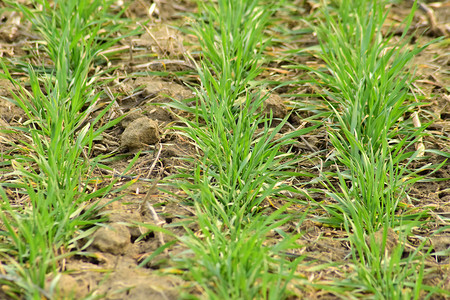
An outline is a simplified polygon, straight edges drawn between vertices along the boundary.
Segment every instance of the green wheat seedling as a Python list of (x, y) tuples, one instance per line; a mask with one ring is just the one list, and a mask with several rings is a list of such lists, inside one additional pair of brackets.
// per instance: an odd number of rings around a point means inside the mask
[[(238, 1), (220, 0), (216, 3), (209, 1), (199, 1), (198, 4), (201, 11), (200, 20), (193, 28), (193, 32), (197, 37), (202, 50), (201, 52), (205, 59), (211, 61), (211, 69), (213, 73), (219, 75), (227, 80), (231, 88), (230, 92), (239, 96), (261, 71), (260, 66), (261, 53), (264, 49), (265, 45), (262, 41), (262, 33), (271, 11), (271, 7), (267, 7), (262, 10), (258, 0), (246, 0)], [(235, 96), (229, 99), (238, 98)]]
[[(256, 94), (248, 94), (236, 115), (232, 113), (232, 108), (218, 98), (219, 92), (212, 88), (216, 84), (208, 82), (216, 80), (206, 67), (200, 70), (200, 77), (207, 88), (197, 91), (198, 103), (196, 116), (205, 123), (183, 119), (187, 127), (179, 127), (183, 134), (192, 139), (202, 152), (202, 157), (199, 162), (194, 176), (195, 184), (210, 187), (221, 208), (217, 207), (223, 216), (230, 215), (236, 215), (243, 216), (255, 210), (266, 197), (276, 194), (287, 188), (283, 181), (297, 174), (291, 171), (298, 162), (291, 154), (280, 151), (281, 147), (290, 145), (293, 139), (314, 129), (314, 127), (307, 128), (284, 135), (278, 138), (276, 136), (284, 125), (287, 119), (282, 120), (275, 128), (271, 128), (271, 119), (261, 115), (261, 106), (266, 97)], [(184, 189), (190, 194), (193, 190), (193, 186), (189, 185)]]
[[(119, 40), (135, 34), (136, 30), (132, 31), (126, 29), (128, 20), (122, 18), (123, 14), (127, 7), (126, 5), (120, 12), (112, 14), (109, 7), (116, 2), (112, 0), (94, 0), (62, 1), (32, 0), (31, 4), (34, 9), (14, 1), (5, 1), (14, 8), (21, 11), (33, 25), (33, 29), (37, 31), (44, 40), (43, 45), (43, 50), (49, 57), (51, 61), (57, 62), (60, 54), (60, 46), (59, 41), (65, 38), (69, 41), (66, 46), (65, 50), (70, 60), (67, 70), (73, 70), (77, 69), (79, 63), (83, 63), (87, 60), (93, 59), (97, 61), (102, 60), (103, 54), (100, 57), (98, 54), (116, 44)], [(56, 65), (53, 67), (65, 67)], [(35, 67), (39, 69), (40, 65)]]
[[(449, 295), (449, 291), (443, 290), (440, 285), (431, 286), (424, 284), (424, 279), (433, 272), (433, 268), (428, 267), (426, 263), (432, 261), (431, 254), (433, 247), (425, 247), (430, 244), (428, 239), (423, 239), (419, 245), (414, 247), (409, 247), (407, 237), (411, 235), (413, 229), (425, 225), (425, 221), (414, 220), (414, 221), (397, 223), (396, 227), (387, 216), (381, 227), (376, 231), (365, 228), (364, 219), (360, 217), (360, 211), (351, 209), (344, 221), (344, 226), (349, 235), (354, 273), (349, 275), (344, 281), (336, 282), (336, 286), (348, 290), (363, 293), (363, 298), (384, 299), (430, 299), (434, 294)], [(436, 230), (435, 235), (448, 229), (448, 225)]]
[(293, 272), (302, 257), (289, 262), (282, 253), (286, 250), (295, 248), (295, 240), (299, 239), (297, 235), (285, 236), (282, 242), (272, 245), (265, 245), (266, 236), (271, 230), (275, 230), (293, 218), (284, 216), (286, 208), (282, 208), (269, 216), (258, 215), (250, 219), (248, 223), (236, 224), (234, 228), (226, 229), (207, 208), (202, 207), (201, 203), (196, 203), (196, 209), (198, 213), (198, 223), (200, 227), (201, 236), (190, 231), (188, 235), (182, 239), (195, 255), (194, 258), (183, 259), (183, 264), (189, 268), (192, 277), (210, 299), (285, 299), (287, 283), (293, 278)]
[[(359, 212), (359, 217), (366, 230), (377, 230), (386, 224), (387, 219), (392, 226), (398, 225), (401, 220), (412, 219), (421, 216), (426, 216), (425, 212), (414, 215), (408, 214), (407, 219), (398, 213), (399, 205), (407, 201), (407, 187), (425, 177), (416, 175), (428, 167), (426, 166), (412, 172), (407, 167), (417, 158), (418, 152), (408, 152), (403, 149), (413, 146), (417, 139), (413, 139), (406, 144), (403, 140), (397, 152), (392, 150), (386, 136), (382, 137), (381, 146), (377, 149), (360, 141), (345, 128), (339, 130), (329, 130), (330, 139), (338, 154), (337, 160), (348, 169), (341, 170), (337, 164), (338, 172), (328, 175), (337, 175), (339, 181), (337, 190), (329, 181), (325, 184), (329, 191), (328, 196), (337, 201), (337, 205), (324, 205), (324, 209), (332, 216), (322, 221), (338, 226), (343, 223), (345, 216), (350, 216), (352, 210)], [(342, 136), (339, 132), (343, 132)]]
[[(343, 165), (352, 165), (347, 174), (337, 173), (339, 184), (336, 190), (329, 181), (327, 195), (335, 200), (337, 204), (322, 206), (332, 216), (322, 221), (338, 226), (343, 224), (348, 233), (352, 251), (352, 257), (355, 273), (349, 274), (348, 279), (343, 282), (336, 283), (337, 286), (349, 290), (372, 294), (374, 299), (418, 299), (424, 288), (431, 296), (433, 289), (422, 284), (424, 274), (426, 274), (424, 262), (429, 253), (420, 253), (425, 243), (421, 244), (413, 253), (408, 253), (406, 258), (403, 257), (406, 247), (406, 236), (410, 233), (413, 226), (417, 227), (425, 224), (424, 220), (420, 222), (425, 213), (403, 215), (398, 211), (399, 204), (407, 198), (406, 188), (409, 183), (419, 180), (420, 176), (413, 177), (404, 183), (404, 169), (395, 166), (392, 157), (386, 157), (386, 149), (388, 143), (384, 142), (381, 150), (366, 149), (363, 153), (361, 147), (351, 155), (341, 156), (341, 161), (345, 157), (348, 161)], [(393, 232), (392, 228), (402, 228), (403, 232), (399, 240), (387, 234)], [(338, 290), (328, 287), (332, 291), (339, 294)], [(388, 243), (399, 243), (394, 247)], [(382, 232), (376, 239), (376, 234)]]
[(337, 285), (351, 287), (362, 292), (371, 294), (373, 299), (422, 299), (425, 295), (425, 290), (428, 290), (427, 297), (430, 297), (434, 292), (432, 288), (424, 285), (423, 280), (427, 272), (425, 269), (425, 260), (431, 251), (423, 251), (424, 242), (412, 252), (405, 254), (406, 236), (411, 233), (411, 228), (420, 224), (419, 222), (405, 226), (400, 226), (404, 230), (398, 237), (390, 227), (392, 225), (387, 218), (384, 227), (379, 228), (378, 232), (364, 230), (364, 225), (360, 223), (362, 220), (358, 218), (358, 211), (352, 211), (352, 218), (347, 218), (345, 224), (347, 232), (353, 232), (349, 239), (352, 246), (352, 258), (356, 273), (343, 282), (338, 283)]
[(299, 174), (294, 171), (299, 160), (287, 151), (281, 151), (282, 146), (288, 149), (295, 138), (314, 129), (308, 128), (282, 135), (281, 130), (286, 123), (288, 116), (275, 125), (271, 114), (263, 114), (264, 102), (269, 95), (263, 96), (254, 80), (260, 72), (261, 54), (266, 44), (263, 40), (262, 31), (270, 13), (255, 1), (237, 1), (221, 0), (216, 2), (199, 3), (201, 23), (193, 27), (200, 43), (203, 59), (198, 67), (200, 86), (194, 89), (196, 96), (196, 105), (193, 109), (180, 102), (173, 102), (171, 106), (194, 114), (194, 119), (182, 118), (184, 126), (176, 127), (180, 132), (194, 142), (198, 150), (198, 156), (188, 162), (195, 165), (194, 171), (186, 170), (175, 176), (176, 186), (182, 188), (195, 205), (199, 223), (203, 236), (199, 238), (191, 232), (184, 240), (196, 257), (181, 259), (190, 269), (189, 278), (198, 282), (206, 294), (213, 299), (279, 299), (285, 297), (285, 287), (290, 278), (297, 262), (290, 264), (283, 257), (274, 262), (274, 256), (283, 254), (279, 250), (294, 246), (288, 236), (283, 243), (273, 247), (263, 247), (268, 232), (287, 222), (281, 210), (268, 217), (260, 211), (262, 202), (292, 188), (285, 184), (287, 180)]
[[(401, 118), (421, 103), (412, 103), (408, 101), (409, 84), (413, 79), (413, 73), (407, 66), (414, 56), (422, 51), (427, 45), (420, 47), (409, 46), (409, 40), (403, 36), (396, 41), (393, 34), (383, 35), (383, 25), (387, 14), (384, 10), (384, 1), (365, 0), (361, 1), (341, 0), (335, 16), (327, 10), (323, 10), (325, 19), (322, 25), (317, 28), (321, 49), (320, 58), (324, 60), (327, 66), (327, 72), (316, 72), (324, 86), (328, 87), (326, 92), (332, 106), (340, 113), (342, 120), (338, 125), (346, 128), (365, 145), (370, 143), (375, 150), (381, 145), (383, 136), (387, 137), (389, 142), (395, 144), (398, 136), (411, 135), (416, 129), (411, 127), (411, 122), (400, 122)], [(409, 29), (416, 6), (415, 5), (404, 24)]]
[[(259, 281), (270, 275), (264, 275), (265, 269), (260, 269), (261, 260), (269, 260), (270, 256), (268, 250), (261, 248), (260, 244), (250, 244), (248, 233), (240, 233), (259, 220), (265, 220), (259, 210), (260, 204), (266, 199), (280, 194), (290, 188), (284, 181), (299, 174), (292, 171), (298, 162), (291, 154), (280, 151), (280, 147), (292, 144), (292, 139), (314, 129), (306, 128), (286, 135), (280, 138), (275, 138), (288, 118), (283, 120), (275, 128), (271, 128), (271, 119), (261, 115), (261, 106), (266, 97), (256, 94), (249, 94), (236, 112), (217, 96), (221, 93), (211, 88), (217, 84), (209, 83), (216, 80), (206, 67), (200, 70), (200, 78), (209, 89), (197, 90), (198, 104), (196, 114), (201, 123), (195, 120), (184, 120), (186, 127), (179, 127), (183, 134), (195, 142), (202, 154), (194, 163), (197, 165), (193, 174), (189, 171), (177, 175), (184, 180), (176, 183), (194, 201), (197, 211), (197, 216), (206, 216), (199, 221), (199, 225), (205, 230), (212, 230), (209, 223), (214, 223), (217, 228), (207, 239), (210, 247), (198, 248), (199, 241), (192, 240), (192, 235), (184, 241), (196, 255), (196, 259), (188, 262), (194, 279), (214, 271), (206, 277), (212, 277), (218, 282), (214, 286), (206, 286), (204, 281), (199, 282), (210, 297), (219, 299), (227, 295), (226, 299), (252, 299), (250, 295), (261, 292)], [(255, 274), (248, 278), (244, 286), (242, 282), (243, 277), (232, 278), (229, 268), (237, 269), (241, 272), (247, 272), (242, 265), (232, 266), (238, 263), (236, 257), (232, 261), (216, 260), (218, 270), (197, 266), (192, 262), (210, 258), (204, 256), (214, 249), (223, 249), (225, 255), (236, 255), (234, 248), (241, 249), (249, 249), (260, 255), (248, 258), (248, 266)], [(264, 280), (264, 290), (270, 286), (271, 293), (278, 291), (273, 297), (280, 298), (283, 292)], [(267, 231), (261, 226), (257, 231), (262, 242)], [(255, 291), (249, 291), (247, 286), (254, 286)], [(230, 245), (230, 239), (240, 241)], [(216, 274), (220, 270), (224, 270), (221, 274)], [(230, 290), (231, 286), (236, 286), (234, 290)], [(248, 298), (241, 298), (248, 293)]]
[[(179, 102), (173, 103), (172, 107), (195, 113), (195, 121), (184, 120), (188, 128), (177, 128), (194, 141), (201, 151), (204, 158), (199, 165), (198, 178), (203, 177), (213, 185), (218, 185), (219, 202), (225, 207), (225, 212), (236, 206), (247, 213), (255, 209), (269, 193), (261, 194), (261, 190), (271, 191), (283, 180), (276, 180), (283, 170), (289, 170), (289, 154), (282, 154), (279, 150), (282, 146), (291, 142), (290, 140), (313, 129), (309, 128), (289, 134), (278, 140), (275, 136), (286, 122), (284, 119), (275, 129), (270, 129), (271, 117), (261, 115), (263, 104), (267, 96), (264, 97), (252, 87), (247, 79), (254, 78), (247, 70), (255, 70), (254, 74), (259, 74), (260, 70), (258, 59), (265, 45), (261, 34), (268, 17), (268, 12), (257, 5), (258, 1), (223, 1), (216, 3), (210, 2), (198, 4), (201, 10), (200, 19), (204, 20), (194, 27), (205, 58), (198, 68), (201, 87), (195, 90), (198, 100), (194, 110)], [(251, 16), (250, 19), (235, 21), (236, 16)], [(250, 46), (243, 47), (241, 42), (245, 39)], [(291, 167), (296, 162), (290, 162)]]
[[(409, 83), (414, 79), (406, 64), (425, 47), (418, 47), (408, 50), (408, 40), (402, 36), (399, 41), (394, 41), (392, 33), (383, 37), (382, 27), (387, 14), (384, 10), (384, 1), (360, 1), (341, 0), (335, 15), (328, 10), (324, 10), (324, 20), (317, 30), (322, 51), (320, 56), (326, 63), (328, 72), (315, 71), (325, 88), (336, 125), (332, 124), (328, 130), (339, 161), (347, 168), (351, 185), (352, 195), (346, 196), (347, 201), (356, 202), (367, 210), (373, 219), (366, 225), (375, 229), (379, 227), (381, 221), (375, 221), (374, 216), (382, 221), (385, 215), (393, 215), (397, 208), (401, 195), (408, 185), (420, 179), (406, 168), (419, 153), (408, 149), (423, 136), (426, 125), (415, 128), (409, 123), (400, 121), (407, 112), (419, 104), (408, 102)], [(415, 4), (406, 22), (406, 28), (409, 28), (415, 9)], [(345, 182), (341, 182), (341, 189), (345, 190)], [(375, 189), (369, 191), (371, 184)]]
[[(406, 261), (402, 259), (403, 247), (396, 247), (390, 255), (385, 255), (388, 231), (399, 226), (411, 226), (421, 215), (407, 216), (398, 208), (407, 198), (407, 189), (409, 185), (423, 178), (417, 174), (420, 170), (410, 171), (408, 167), (421, 153), (410, 150), (422, 137), (428, 124), (414, 128), (410, 122), (400, 120), (410, 111), (421, 104), (409, 101), (409, 85), (415, 79), (408, 65), (413, 57), (426, 47), (410, 47), (404, 33), (397, 41), (391, 33), (383, 35), (383, 25), (387, 15), (384, 9), (385, 1), (364, 0), (360, 1), (342, 0), (337, 2), (337, 8), (327, 8), (323, 10), (324, 19), (317, 29), (321, 50), (319, 55), (326, 65), (326, 70), (312, 70), (319, 78), (317, 83), (324, 87), (333, 123), (328, 126), (328, 132), (336, 153), (338, 173), (329, 174), (338, 178), (337, 188), (326, 178), (327, 195), (335, 200), (337, 204), (322, 206), (330, 215), (329, 222), (339, 225), (343, 223), (350, 237), (357, 277), (351, 282), (361, 282), (360, 286), (354, 285), (355, 290), (364, 289), (374, 295), (375, 299), (414, 299), (419, 298), (424, 269), (423, 259), (417, 259), (417, 253), (410, 255)], [(410, 27), (416, 6), (416, 2), (405, 23), (406, 28)], [(380, 230), (384, 232), (377, 246), (373, 235)]]
[[(47, 74), (38, 74), (34, 68), (28, 67), (30, 91), (22, 87), (12, 77), (2, 60), (3, 76), (8, 79), (15, 85), (12, 102), (22, 108), (28, 118), (23, 127), (17, 129), (23, 131), (30, 139), (22, 141), (21, 154), (13, 157), (13, 175), (17, 176), (18, 182), (14, 185), (26, 195), (26, 203), (21, 207), (12, 205), (4, 192), (1, 207), (1, 218), (6, 230), (2, 231), (4, 242), (1, 246), (3, 259), (7, 264), (8, 277), (2, 278), (2, 282), (11, 286), (11, 294), (21, 294), (30, 299), (39, 299), (43, 296), (51, 298), (58, 279), (59, 261), (83, 249), (79, 241), (86, 239), (95, 229), (95, 225), (102, 221), (96, 214), (98, 207), (89, 203), (104, 196), (109, 192), (114, 192), (112, 183), (101, 188), (92, 190), (95, 179), (91, 178), (91, 172), (101, 158), (90, 159), (94, 139), (100, 138), (103, 131), (121, 121), (118, 119), (99, 126), (100, 121), (114, 103), (104, 106), (95, 117), (91, 117), (92, 112), (98, 109), (100, 95), (94, 91), (97, 85), (89, 73), (96, 57), (105, 45), (99, 46), (101, 42), (96, 35), (105, 19), (101, 20), (101, 15), (89, 16), (99, 10), (99, 5), (108, 2), (96, 1), (96, 7), (89, 6), (91, 1), (69, 1), (58, 3), (52, 8), (47, 1), (40, 2), (45, 8), (42, 12), (33, 14), (24, 6), (20, 7), (41, 31), (47, 43), (46, 52), (53, 62), (53, 70)], [(87, 26), (82, 22), (88, 19), (92, 22)], [(52, 281), (48, 284), (50, 272)]]
[[(41, 90), (36, 74), (30, 68), (30, 82), (34, 93), (30, 93), (18, 86), (21, 94), (15, 95), (15, 101), (26, 113), (29, 118), (28, 125), (29, 129), (22, 128), (32, 139), (21, 143), (30, 150), (30, 154), (17, 155), (13, 159), (14, 175), (18, 176), (21, 183), (17, 186), (23, 189), (29, 200), (29, 206), (23, 211), (10, 205), (8, 199), (3, 198), (2, 211), (3, 224), (7, 224), (6, 238), (10, 246), (5, 254), (20, 258), (17, 270), (19, 278), (25, 276), (23, 280), (33, 284), (23, 291), (27, 295), (37, 297), (42, 293), (35, 286), (45, 289), (46, 273), (57, 271), (58, 261), (65, 256), (55, 255), (62, 250), (66, 251), (75, 250), (78, 241), (88, 237), (94, 230), (93, 226), (102, 220), (96, 217), (96, 204), (90, 207), (86, 206), (90, 201), (103, 196), (112, 190), (112, 184), (89, 193), (89, 174), (97, 161), (87, 159), (92, 149), (92, 142), (108, 127), (114, 125), (115, 121), (98, 128), (93, 127), (112, 105), (107, 106), (91, 124), (82, 124), (84, 118), (71, 114), (71, 110), (64, 103), (70, 103), (69, 98), (55, 99), (55, 95), (62, 94), (58, 88), (47, 82), (46, 90)], [(46, 119), (41, 119), (42, 110), (46, 112)], [(37, 261), (41, 262), (33, 267), (29, 265)], [(80, 97), (88, 97), (80, 93)]]

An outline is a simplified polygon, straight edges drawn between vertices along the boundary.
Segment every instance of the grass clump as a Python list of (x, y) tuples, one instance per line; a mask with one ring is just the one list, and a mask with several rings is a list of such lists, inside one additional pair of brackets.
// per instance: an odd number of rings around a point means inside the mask
[(184, 134), (194, 141), (202, 153), (193, 177), (195, 184), (189, 184), (185, 187), (185, 191), (198, 201), (203, 201), (201, 196), (195, 196), (192, 192), (206, 188), (211, 190), (219, 206), (213, 208), (216, 202), (210, 204), (203, 202), (204, 206), (211, 206), (211, 210), (216, 211), (217, 216), (226, 219), (231, 215), (243, 217), (256, 211), (261, 203), (268, 197), (290, 188), (282, 182), (297, 174), (289, 171), (299, 162), (291, 154), (282, 152), (280, 147), (288, 147), (292, 139), (314, 129), (307, 128), (277, 137), (286, 120), (281, 121), (276, 127), (271, 128), (272, 122), (271, 118), (261, 115), (261, 108), (266, 97), (262, 97), (258, 94), (248, 94), (237, 112), (233, 114), (233, 106), (229, 106), (219, 98), (220, 92), (213, 88), (215, 81), (208, 69), (204, 68), (199, 74), (203, 82), (214, 81), (203, 90), (197, 90), (198, 102), (196, 113), (197, 121), (184, 120), (187, 128), (180, 127)]
[[(338, 160), (345, 168), (342, 172), (351, 184), (349, 189), (342, 176), (340, 184), (341, 196), (333, 198), (345, 199), (342, 206), (358, 205), (358, 212), (372, 216), (365, 221), (365, 227), (376, 230), (383, 225), (387, 215), (391, 226), (395, 223), (393, 217), (401, 200), (406, 198), (405, 191), (408, 185), (421, 179), (407, 168), (414, 159), (421, 155), (420, 151), (409, 150), (423, 137), (427, 124), (420, 127), (414, 127), (411, 122), (401, 121), (405, 114), (421, 103), (409, 102), (409, 87), (414, 75), (406, 67), (413, 57), (427, 46), (415, 47), (410, 51), (408, 45), (409, 40), (403, 36), (397, 41), (393, 40), (393, 34), (383, 35), (383, 24), (387, 14), (384, 10), (384, 2), (367, 0), (361, 1), (341, 0), (336, 11), (324, 10), (324, 21), (317, 29), (321, 48), (320, 57), (327, 63), (326, 71), (315, 70), (326, 93), (334, 122), (329, 125), (328, 132)], [(409, 28), (416, 7), (415, 4), (406, 22), (406, 28)]]
[[(409, 46), (409, 39), (401, 36), (398, 40), (394, 40), (394, 35), (389, 33), (383, 34), (383, 25), (387, 15), (384, 9), (384, 2), (368, 0), (359, 1), (341, 0), (335, 15), (329, 10), (324, 10), (324, 22), (317, 29), (321, 50), (319, 57), (324, 60), (327, 66), (327, 72), (316, 72), (326, 89), (325, 92), (330, 100), (329, 105), (340, 113), (341, 119), (336, 120), (341, 128), (345, 128), (364, 145), (370, 145), (375, 149), (381, 148), (383, 138), (387, 138), (393, 150), (398, 150), (394, 146), (399, 136), (406, 135), (410, 138), (414, 136), (413, 132), (417, 130), (410, 122), (400, 122), (401, 117), (422, 103), (409, 102), (409, 85), (413, 79), (414, 73), (406, 67), (413, 57), (428, 46)], [(415, 9), (415, 5), (405, 24), (409, 29)]]
[[(416, 7), (416, 2), (405, 22), (406, 30), (398, 39), (391, 33), (384, 33), (383, 25), (387, 15), (384, 1), (364, 0), (341, 0), (323, 9), (323, 21), (316, 27), (321, 49), (319, 56), (326, 64), (326, 69), (312, 70), (317, 76), (317, 83), (323, 87), (331, 113), (332, 122), (327, 128), (337, 159), (338, 172), (324, 175), (338, 177), (336, 186), (326, 179), (327, 195), (335, 200), (336, 204), (321, 206), (331, 215), (326, 222), (339, 226), (344, 225), (349, 235), (357, 276), (351, 280), (352, 287), (371, 293), (375, 299), (418, 299), (423, 278), (425, 254), (417, 252), (409, 255), (406, 259), (402, 258), (404, 243), (388, 251), (388, 233), (395, 229), (417, 225), (416, 220), (425, 214), (405, 217), (399, 206), (408, 199), (407, 190), (409, 185), (423, 178), (417, 175), (420, 170), (412, 171), (408, 168), (414, 160), (423, 155), (423, 149), (411, 150), (414, 145), (420, 141), (428, 124), (415, 128), (410, 120), (403, 121), (407, 112), (411, 112), (422, 103), (410, 102), (409, 90), (415, 74), (407, 67), (413, 58), (429, 45), (418, 47), (409, 45), (410, 40), (404, 36), (410, 26)], [(404, 240), (409, 231), (405, 231), (400, 238)], [(373, 238), (381, 232), (381, 240)]]
[(20, 294), (29, 299), (51, 298), (55, 296), (61, 260), (85, 248), (89, 243), (78, 243), (95, 231), (95, 225), (103, 221), (96, 215), (97, 205), (88, 205), (94, 200), (103, 197), (114, 188), (112, 183), (98, 189), (95, 179), (91, 177), (92, 171), (102, 157), (91, 158), (93, 142), (108, 128), (118, 123), (120, 118), (101, 125), (100, 121), (113, 104), (105, 105), (94, 118), (91, 114), (98, 109), (101, 95), (96, 90), (98, 85), (89, 73), (100, 51), (113, 44), (116, 40), (103, 43), (98, 35), (102, 26), (110, 21), (102, 11), (107, 10), (109, 1), (67, 1), (55, 2), (52, 7), (48, 1), (34, 1), (33, 5), (42, 6), (41, 10), (33, 11), (22, 5), (17, 6), (41, 33), (45, 43), (44, 49), (53, 66), (49, 69), (27, 65), (30, 90), (24, 88), (12, 77), (3, 61), (3, 77), (9, 79), (15, 86), (12, 102), (24, 110), (27, 118), (23, 127), (18, 128), (30, 138), (17, 147), (19, 154), (14, 155), (12, 163), (14, 170), (10, 175), (16, 176), (17, 180), (13, 185), (26, 196), (23, 205), (17, 205), (2, 192), (1, 214), (4, 229), (1, 253), (8, 276), (2, 278), (3, 283), (10, 285), (11, 297)]
[(212, 73), (220, 78), (219, 83), (223, 86), (219, 89), (229, 94), (223, 100), (230, 106), (251, 84), (256, 85), (255, 79), (261, 72), (260, 64), (263, 57), (262, 53), (268, 41), (263, 41), (263, 31), (270, 16), (279, 4), (274, 4), (262, 6), (259, 0), (242, 0), (236, 1), (220, 0), (216, 2), (210, 1), (197, 1), (200, 13), (197, 17), (200, 21), (193, 26), (193, 33), (197, 36), (203, 58), (211, 62), (209, 66)]
[(197, 97), (195, 109), (178, 102), (170, 106), (194, 113), (194, 119), (183, 119), (185, 125), (176, 128), (193, 141), (199, 150), (198, 157), (190, 161), (195, 164), (194, 172), (187, 170), (176, 177), (183, 180), (175, 184), (183, 189), (194, 203), (202, 236), (198, 237), (191, 233), (183, 240), (191, 249), (195, 257), (184, 261), (190, 270), (190, 278), (197, 282), (210, 299), (282, 299), (286, 297), (285, 288), (298, 261), (292, 264), (286, 261), (280, 251), (294, 246), (293, 239), (287, 237), (278, 245), (266, 247), (267, 233), (288, 222), (283, 209), (270, 216), (265, 215), (260, 208), (263, 201), (291, 189), (284, 181), (299, 174), (293, 171), (299, 161), (288, 151), (281, 151), (282, 146), (289, 149), (293, 139), (314, 129), (308, 128), (282, 135), (281, 131), (288, 117), (275, 123), (270, 113), (263, 113), (264, 103), (268, 96), (260, 94), (261, 84), (255, 81), (257, 75), (261, 73), (262, 52), (267, 43), (263, 38), (262, 33), (274, 6), (263, 7), (258, 1), (240, 1), (220, 0), (216, 3), (212, 2), (199, 3), (200, 21), (193, 29), (200, 43), (202, 60), (198, 67), (200, 86), (194, 89)]
[(287, 294), (287, 283), (293, 278), (296, 267), (302, 258), (290, 261), (284, 255), (283, 250), (295, 248), (296, 235), (288, 236), (280, 243), (272, 245), (265, 245), (267, 234), (288, 222), (290, 218), (283, 215), (285, 207), (269, 216), (257, 215), (240, 223), (236, 222), (232, 228), (227, 227), (214, 217), (208, 209), (202, 208), (201, 204), (196, 204), (201, 235), (199, 236), (191, 232), (182, 240), (191, 250), (195, 256), (184, 261), (190, 271), (190, 275), (200, 286), (209, 299), (284, 299)]

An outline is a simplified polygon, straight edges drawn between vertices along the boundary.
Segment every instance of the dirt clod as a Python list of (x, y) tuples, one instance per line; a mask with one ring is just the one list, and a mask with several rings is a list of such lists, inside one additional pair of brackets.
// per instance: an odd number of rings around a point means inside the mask
[(104, 299), (113, 300), (120, 300), (124, 299), (143, 300), (151, 299), (160, 300), (179, 299), (177, 288), (182, 283), (179, 279), (167, 276), (152, 276), (147, 273), (149, 272), (122, 269), (120, 273), (116, 273), (106, 281), (104, 285), (100, 287), (99, 292), (107, 293)]
[(149, 99), (152, 99), (160, 95), (162, 99), (158, 99), (160, 100), (164, 99), (166, 95), (167, 96), (180, 100), (193, 97), (193, 95), (191, 90), (184, 86), (173, 82), (169, 82), (161, 80), (156, 79), (153, 77), (138, 77), (133, 84), (137, 87), (143, 87), (143, 92), (142, 97)]
[(97, 230), (94, 236), (94, 240), (91, 246), (101, 251), (109, 253), (116, 255), (124, 254), (130, 242), (131, 237), (128, 228), (124, 225), (114, 223), (110, 224), (108, 228), (103, 227)]
[[(393, 251), (398, 244), (399, 240), (399, 238), (392, 228), (388, 228), (387, 230), (386, 237), (385, 250), (388, 254), (392, 254)], [(373, 240), (369, 238), (366, 238), (366, 242), (370, 244), (375, 243), (372, 247), (377, 247), (381, 249), (383, 245), (384, 233), (384, 228), (381, 228), (381, 229), (374, 233), (373, 236)]]
[(450, 235), (446, 234), (441, 234), (443, 235), (437, 235), (430, 237), (430, 240), (433, 247), (433, 251), (437, 254), (434, 254), (437, 256), (441, 263), (445, 261), (449, 262), (450, 257), (450, 253), (447, 252), (450, 250)]
[(82, 299), (87, 296), (87, 293), (89, 289), (88, 283), (83, 280), (78, 280), (72, 276), (68, 274), (62, 274), (59, 280), (55, 291), (56, 295), (56, 299)]
[(126, 128), (122, 135), (121, 140), (121, 147), (130, 151), (135, 151), (143, 148), (147, 145), (151, 145), (156, 144), (159, 140), (159, 130), (157, 122), (146, 117), (142, 117), (131, 122)]
[(266, 114), (270, 114), (270, 111), (272, 111), (273, 117), (276, 118), (281, 118), (281, 119), (285, 117), (287, 113), (287, 109), (283, 99), (278, 95), (273, 93), (265, 100), (264, 105), (264, 111), (262, 111)]

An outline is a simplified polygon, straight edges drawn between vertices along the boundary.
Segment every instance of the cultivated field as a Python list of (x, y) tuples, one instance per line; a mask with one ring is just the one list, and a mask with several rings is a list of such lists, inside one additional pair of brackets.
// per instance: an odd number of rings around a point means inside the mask
[(450, 299), (450, 163), (450, 26), (450, 1), (368, 0), (2, 0), (0, 8), (0, 299), (419, 299)]

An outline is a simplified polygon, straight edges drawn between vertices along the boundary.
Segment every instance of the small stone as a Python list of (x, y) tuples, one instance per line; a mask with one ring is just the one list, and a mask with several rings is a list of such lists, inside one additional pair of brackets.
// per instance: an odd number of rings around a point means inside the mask
[[(386, 237), (385, 248), (385, 250), (390, 256), (392, 253), (399, 243), (399, 238), (392, 228), (387, 228)], [(385, 228), (382, 228), (373, 234), (373, 238), (371, 239), (370, 237), (366, 237), (366, 243), (367, 243), (373, 247), (376, 247), (380, 249), (383, 245), (384, 233)]]
[[(446, 253), (444, 252), (450, 250), (450, 235), (446, 235), (444, 234), (442, 235), (436, 235), (429, 237), (430, 240), (433, 247), (434, 252), (441, 252)], [(450, 258), (450, 255), (448, 255), (446, 256)]]
[(140, 149), (144, 148), (148, 145), (152, 145), (156, 144), (159, 140), (159, 130), (157, 122), (146, 117), (142, 117), (133, 121), (127, 126), (122, 135), (121, 140), (121, 144), (122, 148), (128, 149), (130, 151), (136, 151)]
[(127, 226), (115, 223), (111, 223), (108, 227), (102, 227), (97, 230), (94, 235), (94, 240), (92, 246), (103, 252), (110, 253), (116, 255), (124, 254), (126, 249), (130, 243), (131, 236)]
[(127, 113), (125, 117), (121, 120), (120, 125), (124, 129), (128, 127), (132, 122), (136, 120), (144, 117), (141, 111), (133, 111), (133, 112)]
[[(55, 295), (55, 299), (82, 299), (86, 297), (89, 291), (89, 287), (88, 283), (84, 280), (77, 280), (72, 276), (68, 274), (61, 274), (55, 289), (54, 291)], [(50, 282), (47, 282), (47, 285), (50, 285)]]
[(269, 115), (271, 110), (273, 118), (277, 118), (282, 119), (287, 115), (288, 111), (286, 106), (284, 103), (284, 101), (279, 95), (271, 93), (268, 98), (264, 101), (264, 109), (263, 113)]

